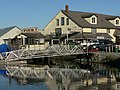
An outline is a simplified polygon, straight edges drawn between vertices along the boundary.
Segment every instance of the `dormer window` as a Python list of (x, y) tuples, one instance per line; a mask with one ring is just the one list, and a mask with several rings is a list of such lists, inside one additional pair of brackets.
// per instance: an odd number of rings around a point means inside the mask
[(119, 20), (116, 20), (116, 25), (119, 25)]
[(97, 24), (97, 18), (94, 14), (91, 18), (91, 24)]
[(120, 26), (120, 19), (117, 17), (114, 21), (114, 23), (116, 26)]
[(120, 26), (120, 17), (115, 17), (117, 18), (113, 17), (115, 18), (108, 19), (109, 22), (116, 26)]
[(95, 23), (95, 17), (92, 18), (92, 23)]

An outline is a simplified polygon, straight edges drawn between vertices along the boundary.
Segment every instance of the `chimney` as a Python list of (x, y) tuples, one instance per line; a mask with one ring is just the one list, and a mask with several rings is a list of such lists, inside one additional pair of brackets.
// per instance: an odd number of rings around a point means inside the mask
[(69, 10), (69, 6), (67, 4), (65, 7), (65, 11), (67, 14)]

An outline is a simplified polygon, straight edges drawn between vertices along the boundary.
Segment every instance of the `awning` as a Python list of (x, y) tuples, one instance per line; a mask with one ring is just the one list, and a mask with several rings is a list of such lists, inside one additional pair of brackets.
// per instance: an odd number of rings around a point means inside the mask
[(108, 40), (113, 39), (109, 34), (105, 33), (98, 33), (94, 34), (90, 33), (86, 33), (84, 32), (83, 34), (84, 38), (91, 39), (110, 39)]
[[(82, 38), (82, 33), (78, 32), (72, 32), (74, 33), (69, 33), (68, 35), (68, 39), (71, 39)], [(62, 34), (60, 38), (61, 39), (66, 39), (67, 38), (67, 34)]]

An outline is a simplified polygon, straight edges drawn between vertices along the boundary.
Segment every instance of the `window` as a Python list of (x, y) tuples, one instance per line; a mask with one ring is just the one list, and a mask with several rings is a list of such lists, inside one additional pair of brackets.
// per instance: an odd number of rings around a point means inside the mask
[(96, 17), (92, 17), (92, 23), (96, 23), (95, 18)]
[(59, 26), (59, 19), (56, 19), (56, 25)]
[(56, 28), (55, 31), (56, 37), (59, 37), (60, 36), (62, 32), (61, 28)]
[(92, 15), (90, 19), (90, 23), (93, 24), (97, 24), (97, 16), (96, 15)]
[(59, 44), (59, 39), (52, 39), (52, 44)]
[(34, 43), (34, 39), (32, 38), (27, 38), (25, 41), (27, 45), (28, 42), (28, 45), (33, 45)]
[(61, 17), (61, 25), (64, 25), (64, 17)]
[(107, 33), (110, 33), (110, 29), (107, 29)]
[(34, 30), (37, 31), (37, 29)]
[(67, 18), (66, 21), (66, 25), (69, 25), (69, 18)]
[(34, 29), (31, 29), (31, 31), (34, 31)]
[(96, 28), (92, 28), (91, 32), (93, 33), (91, 34), (96, 34)]
[(116, 25), (119, 25), (119, 20), (116, 20)]

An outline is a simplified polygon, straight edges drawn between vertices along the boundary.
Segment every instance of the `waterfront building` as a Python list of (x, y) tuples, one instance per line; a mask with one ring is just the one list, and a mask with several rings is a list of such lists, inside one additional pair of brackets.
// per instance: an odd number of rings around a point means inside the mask
[(46, 36), (46, 40), (50, 42), (49, 43), (53, 44), (56, 43), (66, 43), (67, 41), (71, 41), (79, 43), (88, 41), (101, 40), (108, 40), (118, 44), (120, 44), (120, 16), (115, 16), (103, 14), (94, 13), (86, 12), (73, 11), (69, 10), (69, 8), (66, 4), (66, 9), (64, 10), (60, 10), (52, 20), (48, 23), (44, 29), (45, 34)]
[(24, 48), (28, 49), (32, 49), (35, 48), (33, 49), (37, 48), (35, 49), (41, 48), (41, 50), (44, 46), (44, 42), (45, 42), (44, 38), (45, 36), (41, 33), (39, 29), (35, 27), (36, 28), (24, 28), (23, 30), (16, 26), (13, 26), (9, 27), (0, 29), (0, 44), (7, 44), (13, 48), (13, 50)]
[(40, 49), (44, 49), (44, 45), (45, 41), (44, 38), (45, 36), (40, 32), (23, 32), (17, 36), (17, 39), (19, 44), (19, 48), (32, 49), (30, 50), (38, 49), (36, 50)]
[(0, 44), (5, 44), (3, 43), (8, 44), (9, 44), (9, 45), (14, 47), (14, 45), (16, 45), (15, 37), (21, 33), (22, 32), (21, 29), (16, 26), (13, 26), (9, 27), (0, 29)]
[(18, 36), (18, 38), (22, 38), (20, 41), (23, 43), (20, 43), (20, 47), (22, 48), (31, 49), (43, 49), (44, 47), (45, 40), (44, 39), (45, 36), (43, 34), (43, 30), (41, 30), (37, 27), (27, 27), (29, 28), (24, 28), (23, 27), (22, 32), (20, 36)]

